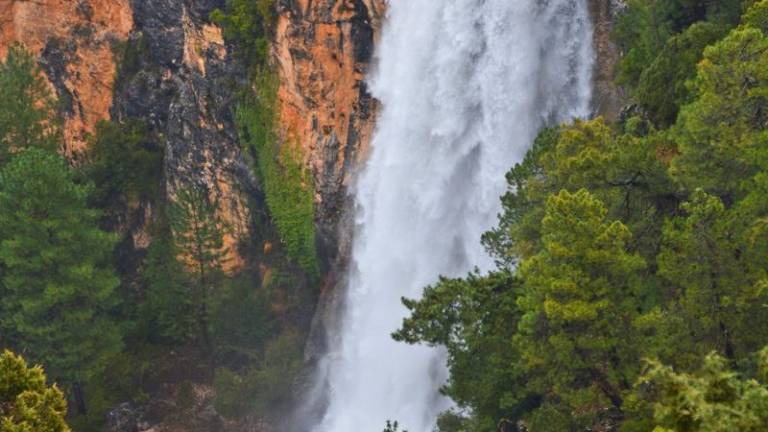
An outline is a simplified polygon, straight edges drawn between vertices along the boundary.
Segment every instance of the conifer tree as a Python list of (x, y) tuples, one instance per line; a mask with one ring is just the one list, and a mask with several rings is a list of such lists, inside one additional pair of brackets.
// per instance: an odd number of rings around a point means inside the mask
[(65, 421), (67, 406), (63, 393), (55, 386), (47, 386), (46, 377), (41, 366), (29, 367), (24, 359), (6, 350), (0, 357), (0, 432), (69, 432), (70, 430)]
[(142, 306), (141, 314), (144, 322), (150, 324), (146, 334), (150, 340), (156, 340), (173, 343), (183, 343), (193, 341), (197, 336), (198, 325), (194, 308), (194, 298), (195, 290), (191, 279), (187, 273), (187, 269), (179, 259), (180, 252), (175, 243), (169, 229), (160, 229), (149, 247), (144, 270), (142, 274), (147, 285), (147, 300)]
[(721, 41), (705, 50), (703, 60), (699, 63), (697, 76), (693, 83), (695, 100), (681, 109), (679, 120), (675, 128), (680, 155), (672, 164), (672, 172), (679, 181), (691, 191), (698, 188), (721, 197), (728, 204), (739, 198), (743, 193), (743, 182), (768, 166), (768, 64), (768, 39), (759, 29), (749, 26), (744, 26), (733, 31)]
[(568, 406), (583, 413), (594, 406), (621, 408), (622, 392), (631, 386), (633, 364), (637, 356), (637, 340), (632, 331), (632, 323), (638, 310), (637, 297), (638, 272), (646, 265), (641, 258), (629, 252), (626, 245), (631, 235), (623, 223), (606, 221), (606, 207), (585, 189), (574, 193), (563, 191), (549, 198), (542, 224), (542, 251), (521, 264), (520, 274), (524, 282), (524, 291), (518, 302), (522, 313), (516, 342), (528, 367), (537, 377), (532, 384), (543, 394), (558, 394)]
[(119, 282), (111, 266), (111, 256), (115, 237), (96, 228), (99, 212), (86, 207), (86, 201), (90, 188), (75, 183), (71, 171), (59, 156), (32, 148), (21, 152), (0, 172), (0, 263), (2, 270), (0, 281), (0, 327), (7, 337), (4, 342), (29, 354), (31, 358), (44, 364), (53, 377), (73, 390), (79, 412), (86, 411), (81, 386), (90, 378), (104, 369), (109, 358), (121, 349), (121, 332), (110, 316), (116, 304), (115, 289)]
[(206, 189), (200, 186), (193, 186), (177, 190), (175, 202), (170, 206), (170, 218), (175, 247), (179, 253), (179, 257), (185, 265), (192, 279), (193, 289), (192, 300), (198, 327), (198, 337), (204, 348), (210, 351), (212, 347), (210, 333), (211, 320), (210, 315), (212, 297), (221, 286), (223, 275), (222, 267), (226, 259), (223, 237), (226, 227), (218, 212), (219, 208), (218, 201), (210, 198)]
[(758, 367), (761, 374), (760, 380), (742, 376), (732, 370), (726, 359), (714, 353), (707, 355), (698, 369), (690, 373), (675, 371), (673, 368), (651, 360), (647, 370), (639, 380), (638, 390), (653, 406), (653, 419), (657, 427), (654, 432), (763, 432), (768, 424), (768, 387), (764, 379), (768, 361), (768, 349), (763, 349), (758, 355)]
[(7, 163), (12, 154), (29, 147), (36, 147), (55, 150), (59, 143), (60, 136), (59, 123), (56, 114), (56, 106), (34, 57), (20, 45), (11, 45), (4, 61), (0, 62), (0, 94), (2, 98), (0, 105), (0, 164)]

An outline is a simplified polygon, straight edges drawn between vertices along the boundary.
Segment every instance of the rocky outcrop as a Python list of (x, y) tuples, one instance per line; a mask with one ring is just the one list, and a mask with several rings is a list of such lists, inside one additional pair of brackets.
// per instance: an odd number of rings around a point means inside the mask
[[(242, 255), (238, 251), (239, 242), (248, 237), (249, 221), (247, 194), (254, 195), (255, 183), (241, 154), (232, 114), (232, 83), (246, 76), (227, 51), (220, 29), (207, 22), (210, 12), (224, 2), (216, 0), (0, 0), (0, 57), (12, 43), (21, 43), (38, 56), (41, 67), (60, 102), (65, 120), (65, 152), (72, 157), (85, 148), (98, 120), (138, 118), (147, 124), (152, 135), (165, 149), (165, 175), (168, 193), (172, 196), (178, 187), (196, 184), (204, 186), (218, 199), (223, 217), (231, 229), (224, 239), (229, 251), (228, 268), (233, 270), (243, 265)], [(136, 215), (127, 218), (125, 229), (133, 234), (133, 248), (140, 249), (147, 246), (146, 223), (152, 216), (151, 209), (135, 204), (132, 210)]]
[(134, 27), (127, 42), (128, 60), (136, 63), (124, 65), (119, 81), (114, 89), (115, 98), (112, 114), (115, 119), (142, 118), (165, 148), (165, 176), (169, 195), (173, 196), (177, 188), (198, 185), (205, 187), (219, 202), (222, 218), (231, 229), (225, 236), (225, 242), (230, 253), (226, 264), (229, 270), (240, 268), (244, 263), (237, 246), (249, 236), (249, 216), (248, 197), (255, 195), (256, 184), (240, 151), (237, 131), (232, 114), (233, 100), (233, 84), (245, 79), (245, 73), (228, 53), (220, 29), (208, 23), (208, 15), (222, 2), (213, 0), (132, 0)]
[(306, 162), (314, 176), (316, 213), (316, 219), (322, 255), (330, 262), (338, 255), (345, 256), (348, 251), (350, 230), (338, 230), (347, 204), (346, 193), (353, 170), (368, 146), (373, 131), (376, 103), (368, 93), (364, 79), (373, 55), (374, 42), (381, 24), (384, 8), (384, 0), (282, 0), (277, 2), (279, 15), (274, 50), (280, 81), (278, 98), (281, 134), (283, 141), (300, 145)]
[(594, 74), (594, 88), (593, 105), (595, 113), (602, 116), (609, 121), (613, 121), (617, 119), (622, 107), (626, 104), (627, 98), (623, 91), (615, 82), (615, 69), (621, 57), (621, 53), (619, 48), (612, 39), (613, 28), (617, 16), (625, 6), (622, 0), (589, 0), (589, 6), (592, 17), (594, 30), (594, 41), (596, 56), (596, 64)]
[(109, 111), (113, 103), (113, 91), (117, 68), (113, 53), (115, 46), (126, 40), (133, 27), (133, 15), (129, 0), (42, 0), (34, 1), (12, 0), (0, 0), (0, 58), (4, 57), (11, 43), (20, 43), (39, 56), (41, 65), (54, 91), (61, 103), (65, 119), (66, 152), (73, 154), (84, 147), (97, 122), (110, 117)]

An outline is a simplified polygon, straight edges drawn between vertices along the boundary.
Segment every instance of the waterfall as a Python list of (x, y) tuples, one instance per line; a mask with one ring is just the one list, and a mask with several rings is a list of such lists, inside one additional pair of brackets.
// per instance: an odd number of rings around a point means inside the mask
[(396, 343), (389, 337), (407, 314), (400, 297), (418, 298), (424, 286), (436, 282), (439, 275), (462, 276), (476, 266), (485, 271), (493, 265), (480, 243), (480, 235), (495, 224), (506, 185), (504, 174), (521, 159), (542, 126), (589, 115), (593, 61), (592, 32), (586, 0), (389, 0), (387, 17), (377, 52), (375, 69), (369, 78), (370, 89), (382, 105), (370, 156), (355, 185), (356, 227), (349, 281), (338, 338), (324, 360), (327, 406), (321, 420), (311, 427), (317, 432), (374, 432), (382, 430), (386, 419), (397, 420), (411, 432), (431, 432), (437, 414), (452, 405), (437, 392), (446, 377), (443, 354), (437, 349)]

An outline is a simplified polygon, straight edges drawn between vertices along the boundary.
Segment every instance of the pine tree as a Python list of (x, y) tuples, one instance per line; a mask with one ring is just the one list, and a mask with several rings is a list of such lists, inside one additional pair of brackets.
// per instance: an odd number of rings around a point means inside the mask
[[(648, 368), (638, 382), (638, 391), (647, 401), (652, 403), (653, 418), (657, 426), (656, 432), (734, 432), (763, 432), (768, 424), (768, 386), (764, 380), (746, 378), (733, 371), (726, 359), (711, 352), (704, 359), (700, 368), (692, 373), (678, 372), (672, 368), (655, 361), (650, 361)], [(758, 365), (763, 375), (768, 367), (768, 349), (763, 349), (758, 355)]]
[(705, 50), (703, 60), (699, 63), (697, 78), (692, 82), (695, 99), (692, 103), (682, 108), (675, 130), (680, 154), (673, 162), (672, 173), (690, 191), (700, 188), (707, 192), (722, 197), (727, 205), (743, 195), (743, 183), (768, 165), (768, 89), (768, 40), (761, 30), (746, 25), (733, 31), (721, 41)]
[(67, 409), (66, 401), (63, 394), (55, 385), (50, 387), (46, 386), (46, 377), (41, 366), (29, 367), (23, 358), (15, 355), (9, 351), (0, 354), (0, 432), (70, 432), (65, 420)]
[(0, 262), (2, 266), (0, 326), (8, 337), (6, 341), (19, 350), (30, 353), (31, 358), (44, 364), (53, 377), (72, 389), (80, 412), (85, 412), (85, 404), (81, 390), (84, 382), (104, 369), (108, 358), (121, 349), (121, 332), (109, 315), (116, 305), (115, 288), (119, 282), (111, 267), (111, 255), (116, 238), (96, 228), (99, 212), (87, 208), (86, 201), (90, 188), (74, 183), (72, 173), (60, 157), (38, 149), (27, 149), (14, 158), (0, 173)]
[(0, 94), (2, 98), (0, 105), (0, 164), (7, 163), (12, 154), (29, 147), (36, 147), (55, 150), (59, 143), (60, 133), (55, 104), (33, 56), (20, 45), (14, 45), (9, 48), (6, 60), (0, 63)]
[(632, 324), (638, 309), (637, 299), (638, 271), (644, 268), (644, 260), (626, 250), (626, 245), (631, 235), (623, 223), (606, 221), (607, 211), (602, 203), (584, 189), (574, 193), (563, 191), (549, 198), (542, 224), (542, 251), (521, 264), (520, 273), (525, 288), (518, 302), (522, 313), (516, 342), (528, 367), (535, 375), (531, 383), (543, 394), (556, 394), (572, 409), (583, 414), (594, 413), (595, 407), (621, 409), (622, 392), (631, 386), (633, 369), (637, 356), (637, 337), (633, 335)]
[(193, 341), (197, 336), (198, 325), (194, 308), (194, 286), (183, 263), (179, 261), (179, 251), (169, 230), (160, 229), (149, 248), (142, 275), (147, 285), (147, 300), (142, 306), (141, 315), (144, 322), (150, 325), (146, 330), (148, 339), (174, 343), (183, 343)]
[(170, 206), (170, 218), (175, 246), (191, 277), (194, 288), (192, 297), (198, 329), (198, 339), (209, 353), (212, 347), (210, 332), (211, 321), (210, 314), (212, 296), (220, 289), (223, 278), (222, 267), (226, 259), (227, 251), (224, 246), (223, 235), (227, 228), (218, 213), (219, 208), (218, 201), (210, 199), (205, 188), (198, 186), (177, 189), (175, 202)]

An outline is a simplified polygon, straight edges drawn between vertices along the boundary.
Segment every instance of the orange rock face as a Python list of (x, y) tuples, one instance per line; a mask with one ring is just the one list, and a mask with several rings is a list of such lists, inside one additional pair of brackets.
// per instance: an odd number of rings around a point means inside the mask
[(113, 56), (113, 45), (126, 39), (133, 26), (132, 13), (128, 0), (92, 0), (88, 2), (73, 0), (38, 0), (34, 1), (0, 0), (0, 57), (4, 57), (10, 44), (19, 42), (43, 59), (41, 63), (51, 84), (59, 95), (68, 94), (65, 110), (65, 135), (68, 154), (83, 148), (88, 134), (92, 133), (98, 120), (108, 119), (113, 100), (112, 91), (117, 69)]
[(321, 237), (333, 238), (337, 237), (336, 226), (343, 210), (345, 190), (353, 168), (367, 147), (373, 130), (376, 104), (366, 90), (364, 80), (372, 54), (374, 42), (379, 30), (384, 9), (384, 0), (355, 1), (351, 0), (293, 0), (280, 12), (274, 46), (280, 79), (279, 98), (280, 125), (283, 139), (293, 145), (300, 144), (306, 162), (314, 174), (318, 226)]
[[(210, 2), (183, 2), (175, 0), (0, 0), (0, 57), (12, 43), (21, 42), (37, 56), (51, 88), (64, 105), (66, 152), (71, 156), (84, 148), (98, 121), (110, 119), (110, 112), (118, 118), (137, 117), (145, 121), (167, 150), (165, 172), (171, 195), (177, 185), (203, 182), (220, 201), (224, 220), (235, 229), (226, 238), (227, 247), (234, 252), (239, 241), (249, 236), (247, 200), (242, 194), (244, 180), (238, 177), (242, 163), (234, 127), (226, 114), (231, 107), (219, 105), (232, 98), (221, 97), (229, 60), (220, 29), (205, 22)], [(280, 79), (279, 100), (280, 131), (284, 142), (301, 146), (304, 161), (314, 174), (317, 225), (323, 249), (334, 257), (340, 246), (338, 227), (346, 206), (346, 189), (357, 162), (364, 154), (373, 131), (376, 103), (367, 91), (364, 81), (384, 10), (384, 0), (285, 0), (277, 3), (279, 16), (273, 49)], [(142, 64), (142, 73), (115, 82), (118, 67), (113, 51), (117, 45), (145, 40), (153, 58)], [(150, 240), (140, 223), (131, 228), (137, 249), (146, 247)], [(233, 270), (243, 266), (242, 258), (233, 252), (228, 264)], [(153, 217), (147, 210), (141, 220)]]

